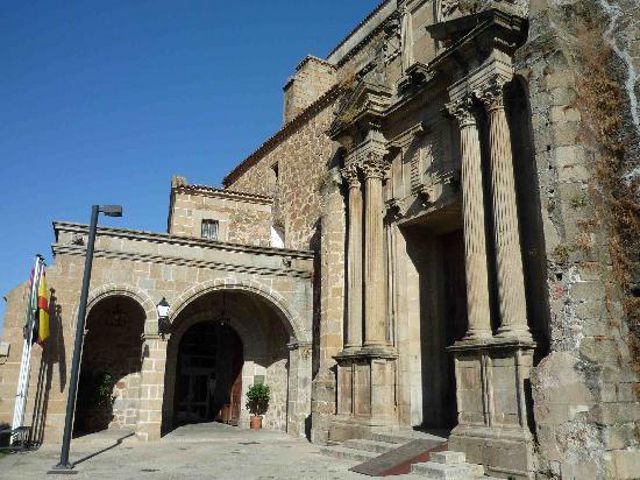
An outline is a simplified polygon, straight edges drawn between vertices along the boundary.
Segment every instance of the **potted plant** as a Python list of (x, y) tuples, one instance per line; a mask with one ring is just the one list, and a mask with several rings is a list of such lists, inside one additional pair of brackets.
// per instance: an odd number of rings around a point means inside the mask
[(252, 415), (250, 419), (250, 429), (258, 429), (262, 428), (262, 416), (268, 409), (270, 398), (270, 390), (269, 386), (262, 384), (255, 384), (251, 386), (246, 394), (247, 398), (246, 407)]

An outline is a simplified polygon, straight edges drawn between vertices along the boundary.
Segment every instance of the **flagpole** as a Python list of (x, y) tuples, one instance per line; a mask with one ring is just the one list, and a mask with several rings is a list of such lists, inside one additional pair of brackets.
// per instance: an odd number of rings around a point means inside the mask
[(33, 302), (37, 291), (38, 283), (44, 267), (44, 261), (42, 256), (38, 254), (35, 258), (29, 293), (26, 310), (26, 334), (24, 339), (20, 371), (13, 416), (12, 432), (23, 426), (27, 400), (30, 372), (30, 362), (33, 340), (33, 330), (35, 319), (34, 315), (35, 311), (34, 306), (37, 306), (37, 301)]

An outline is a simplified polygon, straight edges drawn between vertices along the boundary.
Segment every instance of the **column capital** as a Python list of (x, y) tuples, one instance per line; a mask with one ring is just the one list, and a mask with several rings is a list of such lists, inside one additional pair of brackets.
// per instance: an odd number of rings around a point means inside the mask
[(504, 85), (508, 82), (505, 78), (499, 75), (496, 75), (480, 88), (475, 90), (473, 93), (474, 97), (482, 103), (486, 107), (489, 112), (496, 109), (504, 108)]
[(365, 178), (384, 178), (388, 167), (387, 163), (384, 159), (384, 155), (378, 152), (372, 152), (367, 153), (362, 162), (362, 168)]
[(473, 98), (469, 95), (459, 99), (453, 100), (445, 105), (446, 110), (450, 116), (452, 116), (458, 123), (461, 128), (468, 126), (475, 125), (476, 123), (476, 119), (473, 110)]
[(359, 176), (359, 169), (356, 163), (347, 164), (340, 172), (343, 178), (347, 183), (350, 189), (355, 187), (355, 189), (360, 188), (361, 184)]

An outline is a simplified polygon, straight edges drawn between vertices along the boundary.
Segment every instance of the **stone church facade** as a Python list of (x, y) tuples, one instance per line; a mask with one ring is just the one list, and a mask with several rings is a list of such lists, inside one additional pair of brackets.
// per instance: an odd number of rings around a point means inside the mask
[[(284, 126), (224, 178), (224, 189), (189, 184), (183, 177), (173, 177), (167, 234), (102, 227), (98, 233), (83, 355), (85, 369), (107, 369), (115, 375), (113, 411), (104, 427), (134, 429), (139, 439), (154, 440), (184, 421), (221, 419), (246, 426), (249, 414), (239, 405), (249, 385), (260, 381), (271, 386), (273, 400), (264, 425), (321, 443), (338, 442), (375, 432), (417, 428), (445, 433), (450, 450), (458, 450), (496, 476), (516, 478), (638, 478), (640, 467), (640, 359), (638, 283), (638, 145), (637, 78), (630, 76), (640, 65), (640, 43), (635, 23), (605, 2), (572, 2), (385, 0), (324, 59), (308, 56), (284, 87)], [(47, 273), (52, 290), (52, 337), (32, 367), (32, 433), (47, 441), (58, 441), (63, 427), (67, 382), (87, 232), (85, 225), (55, 221), (54, 263)], [(18, 373), (24, 305), (23, 286), (9, 293), (3, 339), (11, 344), (10, 355), (0, 367), (0, 421), (10, 421)], [(160, 322), (155, 306), (164, 297), (171, 306), (167, 323)], [(197, 399), (200, 392), (222, 400), (213, 408)], [(215, 355), (203, 351), (203, 342), (217, 345)]]

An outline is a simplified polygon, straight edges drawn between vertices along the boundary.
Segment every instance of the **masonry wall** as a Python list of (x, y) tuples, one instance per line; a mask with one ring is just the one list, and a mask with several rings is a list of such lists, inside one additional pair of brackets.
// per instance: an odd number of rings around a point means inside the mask
[(311, 56), (307, 56), (297, 67), (296, 72), (287, 83), (284, 88), (284, 124), (288, 123), (305, 110), (335, 85), (335, 67), (327, 62), (318, 58)]
[(326, 106), (306, 118), (284, 135), (281, 141), (264, 152), (259, 151), (248, 170), (227, 185), (228, 189), (259, 194), (269, 194), (269, 187), (264, 180), (271, 172), (274, 164), (278, 163), (277, 203), (273, 222), (284, 227), (285, 244), (286, 248), (303, 249), (317, 248), (317, 236), (320, 213), (320, 189), (326, 178), (328, 168), (336, 162), (335, 154), (336, 148), (326, 133), (334, 117), (334, 103), (329, 101)]
[(176, 235), (194, 238), (201, 238), (201, 225), (203, 220), (217, 220), (219, 224), (218, 241), (260, 246), (271, 246), (271, 229), (272, 215), (271, 208), (272, 202), (270, 198), (252, 198), (245, 196), (222, 193), (212, 189), (183, 186), (172, 188), (172, 200), (169, 233)]
[[(541, 478), (636, 478), (640, 469), (640, 410), (637, 368), (638, 354), (633, 310), (638, 306), (629, 295), (628, 283), (637, 277), (637, 233), (633, 243), (628, 228), (638, 228), (637, 218), (629, 224), (625, 221), (620, 235), (621, 199), (629, 216), (637, 215), (637, 200), (625, 203), (623, 176), (637, 168), (638, 129), (631, 114), (636, 93), (625, 87), (630, 71), (624, 55), (638, 65), (637, 15), (628, 2), (566, 2), (561, 6), (543, 1), (531, 3), (529, 41), (518, 53), (518, 73), (527, 81), (530, 99), (548, 271), (547, 282), (549, 292), (551, 352), (534, 370), (533, 386)], [(626, 187), (637, 188), (637, 178)]]

